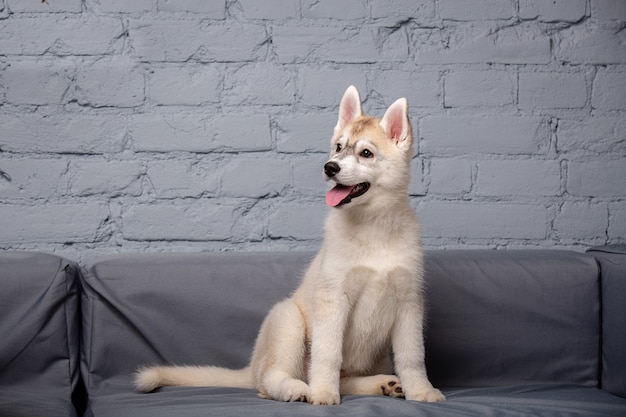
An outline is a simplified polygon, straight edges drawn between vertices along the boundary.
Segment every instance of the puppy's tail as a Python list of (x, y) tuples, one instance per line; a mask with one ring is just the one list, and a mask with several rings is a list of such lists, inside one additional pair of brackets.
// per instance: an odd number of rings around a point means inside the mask
[(141, 368), (137, 372), (135, 378), (135, 385), (138, 391), (143, 392), (149, 392), (159, 387), (168, 386), (214, 386), (252, 389), (256, 387), (252, 371), (250, 367), (245, 368), (238, 370), (209, 366), (205, 367), (191, 366), (156, 366), (152, 367)]

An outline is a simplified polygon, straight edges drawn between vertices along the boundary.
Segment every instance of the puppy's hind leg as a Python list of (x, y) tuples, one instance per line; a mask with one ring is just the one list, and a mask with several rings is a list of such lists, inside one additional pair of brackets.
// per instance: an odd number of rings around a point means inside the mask
[(293, 300), (288, 299), (276, 305), (267, 316), (259, 334), (253, 358), (253, 366), (257, 373), (258, 389), (261, 397), (287, 402), (296, 401), (306, 401), (310, 396), (310, 389), (306, 382), (306, 359), (307, 355), (306, 334), (306, 324), (298, 307)]
[(405, 398), (400, 381), (395, 375), (390, 375), (380, 374), (371, 376), (352, 376), (340, 378), (340, 389), (341, 395), (381, 395), (399, 398)]

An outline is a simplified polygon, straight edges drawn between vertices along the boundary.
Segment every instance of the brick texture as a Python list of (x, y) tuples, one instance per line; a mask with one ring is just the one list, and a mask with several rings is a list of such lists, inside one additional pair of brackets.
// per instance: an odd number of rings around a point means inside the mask
[(323, 196), (329, 186), (321, 176), (341, 96), (349, 84), (358, 86), (367, 113), (379, 116), (397, 97), (408, 97), (416, 147), (410, 189), (411, 203), (422, 219), (423, 239), (426, 248), (564, 248), (582, 250), (594, 245), (626, 243), (626, 2), (619, 0), (392, 0), (320, 1), (84, 0), (27, 1), (0, 1), (0, 248), (54, 251), (74, 258), (126, 251), (211, 250), (310, 250), (319, 247), (326, 210)]

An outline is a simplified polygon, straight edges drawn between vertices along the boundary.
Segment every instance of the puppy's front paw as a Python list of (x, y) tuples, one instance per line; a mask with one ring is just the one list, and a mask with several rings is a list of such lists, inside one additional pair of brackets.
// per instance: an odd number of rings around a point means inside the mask
[(441, 392), (441, 391), (435, 388), (427, 388), (429, 389), (422, 390), (415, 393), (406, 394), (406, 399), (408, 400), (426, 402), (438, 402), (445, 401), (445, 396)]
[(313, 405), (336, 405), (340, 403), (340, 396), (338, 392), (337, 393), (328, 391), (315, 391), (317, 392), (312, 392), (309, 398), (309, 403)]
[(279, 400), (287, 402), (306, 402), (310, 394), (310, 391), (308, 385), (302, 381), (297, 380), (293, 379), (295, 380), (290, 380), (281, 387), (281, 394)]

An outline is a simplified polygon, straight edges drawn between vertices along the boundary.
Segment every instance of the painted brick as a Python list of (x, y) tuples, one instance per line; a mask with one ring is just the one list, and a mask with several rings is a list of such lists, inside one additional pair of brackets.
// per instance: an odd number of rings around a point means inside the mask
[(581, 108), (585, 106), (587, 102), (587, 88), (585, 76), (581, 74), (558, 73), (552, 72), (540, 72), (536, 73), (520, 73), (519, 78), (519, 106), (523, 109), (550, 108)]
[(290, 18), (297, 18), (300, 14), (300, 4), (299, 0), (264, 0), (262, 3), (257, 0), (239, 0), (240, 7), (242, 7), (245, 17), (251, 19), (257, 19), (272, 20)]
[(594, 109), (613, 110), (626, 110), (626, 72), (614, 72), (600, 71), (596, 76), (593, 84), (592, 99), (592, 106)]
[(224, 84), (225, 93), (224, 96), (224, 102), (228, 104), (269, 104), (274, 105), (289, 104), (293, 103), (295, 96), (295, 86), (294, 73), (290, 70), (283, 67), (264, 63), (254, 63), (256, 64), (246, 65), (236, 70), (227, 72)]
[(410, 176), (410, 181), (409, 185), (408, 190), (409, 195), (414, 196), (421, 196), (426, 195), (426, 184), (424, 174), (424, 161), (420, 158), (414, 158), (411, 163)]
[(0, 137), (0, 148), (7, 151), (20, 152), (55, 152), (81, 154), (120, 152), (123, 148), (126, 131), (124, 124), (124, 118), (104, 115), (79, 115), (75, 114), (46, 116), (25, 113), (17, 115), (0, 115), (0, 124), (3, 133)]
[(204, 115), (190, 114), (175, 114), (138, 114), (133, 116), (130, 121), (130, 131), (134, 150), (139, 151), (167, 152), (178, 151), (201, 152), (208, 152), (214, 149), (210, 135), (207, 129), (207, 123)]
[(138, 151), (168, 152), (183, 151), (204, 153), (214, 151), (256, 151), (269, 150), (271, 146), (271, 140), (268, 117), (264, 115), (215, 115), (211, 117), (188, 113), (170, 114), (141, 114), (131, 117), (131, 133), (134, 149)]
[(496, 1), (490, 0), (439, 0), (439, 16), (443, 19), (462, 21), (469, 21), (493, 19), (512, 19), (516, 14), (516, 6), (513, 0)]
[[(350, 68), (344, 69), (334, 69), (306, 67), (299, 70), (299, 77), (297, 81), (297, 89), (301, 95), (300, 99), (303, 104), (312, 106), (325, 107), (332, 107), (337, 106), (340, 101), (343, 94), (349, 85), (355, 85), (359, 91), (365, 91), (366, 82), (366, 78), (362, 71)], [(334, 128), (336, 122), (330, 127)]]
[(229, 115), (214, 117), (209, 120), (209, 125), (208, 129), (216, 150), (233, 151), (265, 151), (271, 149), (271, 142), (270, 125), (268, 116), (264, 114), (248, 114), (231, 111)]
[(290, 63), (306, 61), (319, 61), (346, 63), (366, 63), (382, 61), (406, 61), (408, 57), (408, 44), (406, 34), (403, 30), (390, 30), (386, 33), (365, 26), (357, 28), (317, 27), (287, 26), (278, 26), (273, 28), (272, 40), (280, 63)]
[[(409, 107), (440, 107), (442, 100), (440, 77), (439, 72), (425, 72), (388, 70), (382, 70), (376, 74), (371, 83), (372, 90), (379, 94), (388, 106), (400, 97), (406, 97), (409, 103)], [(382, 114), (377, 116), (382, 118)]]
[(620, 116), (600, 116), (598, 117), (589, 117), (579, 120), (561, 119), (558, 124), (557, 133), (558, 140), (557, 147), (559, 151), (570, 152), (578, 150), (582, 150), (599, 153), (620, 154), (626, 154), (626, 119)]
[(285, 238), (297, 240), (320, 239), (323, 234), (323, 228), (324, 220), (328, 212), (328, 208), (324, 206), (323, 200), (321, 199), (313, 203), (287, 203), (277, 205), (269, 216), (268, 221), (268, 233), (270, 238)]
[(271, 149), (271, 138), (269, 117), (265, 114), (248, 114), (232, 111), (227, 115), (212, 117), (209, 121), (208, 130), (213, 143), (216, 150), (231, 151), (266, 151)]
[(576, 22), (582, 19), (586, 13), (586, 0), (520, 0), (519, 7), (519, 14), (521, 19), (538, 19), (545, 22)]
[(591, 0), (591, 16), (602, 21), (609, 21), (613, 20), (626, 21), (626, 3), (621, 0)]
[(314, 26), (284, 25), (286, 26), (274, 26), (272, 29), (272, 42), (279, 63), (293, 63), (300, 62), (310, 57), (319, 49), (326, 45), (343, 32), (340, 28), (329, 26), (322, 26), (320, 27)]
[(0, 225), (0, 249), (44, 250), (86, 258), (117, 251), (300, 249), (318, 248), (325, 214), (324, 195), (330, 186), (321, 176), (340, 98), (349, 84), (358, 86), (367, 113), (378, 117), (397, 97), (408, 97), (418, 154), (412, 164), (410, 195), (423, 213), (427, 247), (554, 247), (582, 249), (590, 245), (626, 242), (625, 173), (626, 139), (624, 67), (626, 60), (625, 2), (618, 0), (361, 0), (347, 4), (329, 0), (205, 1), (197, 0), (76, 0), (38, 1), (0, 0), (0, 172), (0, 217), (23, 225), (9, 224), (10, 242), (2, 243), (6, 221)]
[(515, 97), (517, 85), (517, 79), (516, 74), (503, 71), (457, 71), (449, 73), (445, 78), (445, 107), (497, 106), (509, 105), (515, 103)]
[(474, 164), (472, 161), (464, 159), (434, 158), (430, 160), (430, 183), (428, 189), (429, 193), (442, 194), (465, 194), (470, 192), (472, 188), (472, 172)]
[(301, 0), (302, 7), (302, 18), (323, 19), (349, 19), (347, 20), (362, 19), (368, 15), (368, 6), (366, 1), (362, 0), (347, 2), (338, 2), (334, 0)]
[(415, 51), (415, 63), (420, 65), (429, 64), (464, 64), (487, 63), (510, 64), (547, 64), (552, 60), (550, 38), (535, 26), (527, 24), (521, 24), (514, 27), (506, 27), (493, 31), (487, 31), (475, 26), (455, 26), (446, 31), (435, 31), (425, 28), (418, 28), (410, 31), (410, 45)]
[(47, 1), (44, 3), (40, 1), (7, 0), (7, 5), (12, 13), (28, 12), (29, 13), (55, 13), (59, 12), (72, 13), (80, 13), (82, 10), (82, 0), (63, 0)]
[(222, 171), (222, 194), (227, 197), (257, 197), (274, 196), (280, 194), (282, 190), (291, 183), (291, 169), (289, 161), (283, 160), (262, 158), (260, 159), (238, 158), (226, 164)]
[(76, 69), (72, 63), (62, 60), (21, 59), (23, 60), (9, 61), (7, 67), (0, 76), (0, 82), (4, 85), (7, 102), (13, 104), (39, 105), (60, 104), (63, 100), (70, 86), (72, 78)]
[(560, 187), (561, 177), (559, 161), (553, 160), (483, 160), (478, 163), (476, 190), (476, 195), (491, 196), (524, 196), (528, 197), (539, 196), (560, 196)]
[[(469, 238), (491, 239), (495, 237), (504, 238), (527, 239), (545, 239), (547, 232), (547, 209), (539, 204), (520, 204), (503, 202), (495, 203), (464, 202), (458, 201), (428, 201), (422, 203), (418, 210), (422, 225), (422, 235), (426, 237)], [(463, 219), (457, 222), (452, 219)]]
[(608, 226), (608, 208), (606, 203), (592, 203), (588, 202), (565, 202), (562, 206), (554, 222), (554, 231), (558, 234), (561, 239), (574, 240), (584, 240), (605, 239)]
[(221, 204), (213, 200), (202, 199), (191, 202), (180, 203), (137, 204), (130, 207), (122, 214), (123, 226), (123, 235), (125, 239), (135, 241), (170, 241), (175, 240), (198, 241), (223, 240), (229, 239), (231, 235), (231, 228), (234, 221), (235, 206), (227, 204)]
[(218, 173), (220, 168), (217, 163), (199, 163), (195, 161), (168, 160), (151, 162), (148, 165), (147, 173), (150, 184), (154, 187), (155, 194), (159, 198), (200, 197), (207, 193), (214, 195), (218, 191), (219, 181)]
[(113, 57), (114, 58), (99, 60), (78, 70), (77, 79), (76, 98), (79, 104), (97, 107), (135, 107), (141, 105), (145, 98), (145, 82), (142, 70), (136, 62), (127, 58)]
[(106, 1), (101, 1), (96, 5), (93, 6), (102, 12), (111, 13), (135, 13), (148, 12), (156, 10), (156, 0), (135, 0), (131, 1), (125, 0), (108, 0)]
[(622, 64), (626, 63), (626, 44), (623, 40), (623, 35), (616, 34), (614, 30), (608, 28), (585, 25), (575, 25), (570, 28), (562, 31), (555, 36), (555, 56), (561, 62), (575, 64), (597, 64), (601, 65), (618, 64)]
[(5, 199), (19, 199), (60, 197), (66, 195), (68, 186), (66, 174), (69, 162), (65, 159), (33, 159), (29, 158), (9, 159), (2, 158), (0, 161), (0, 198)]
[(616, 197), (626, 195), (626, 181), (622, 180), (626, 177), (626, 159), (619, 159), (615, 160), (577, 161), (570, 161), (568, 165), (567, 190), (570, 194), (577, 196), (598, 197)]
[(185, 64), (187, 65), (166, 65), (152, 68), (148, 81), (149, 95), (152, 100), (160, 105), (199, 105), (205, 103), (219, 102), (222, 78), (220, 71), (215, 66), (205, 65)]
[(71, 177), (70, 182), (70, 188), (71, 194), (79, 196), (100, 195), (109, 195), (113, 196), (128, 195), (136, 196), (141, 194), (141, 188), (140, 177), (143, 171), (142, 164), (137, 161), (81, 161), (79, 162), (72, 162), (70, 172)]
[(105, 204), (94, 202), (72, 204), (0, 205), (0, 243), (15, 243), (36, 242), (40, 243), (93, 242), (98, 241), (101, 225), (104, 224), (109, 215), (108, 209)]
[(289, 158), (292, 165), (293, 179), (293, 188), (298, 193), (319, 198), (322, 202), (326, 193), (330, 188), (332, 183), (324, 181), (323, 172), (323, 166), (328, 158), (325, 154), (311, 154), (304, 157)]
[(0, 39), (0, 50), (4, 54), (40, 55), (49, 52), (59, 55), (93, 55), (104, 54), (111, 50), (124, 31), (121, 20), (113, 17), (90, 17), (84, 16), (80, 18), (58, 17), (49, 17), (42, 19), (27, 17), (0, 20), (0, 31), (3, 35)]
[(176, 12), (186, 12), (204, 14), (211, 18), (220, 19), (224, 19), (226, 11), (226, 2), (224, 1), (187, 0), (157, 0), (158, 7), (159, 11)]
[(276, 120), (277, 140), (277, 151), (283, 153), (330, 152), (330, 141), (338, 116), (336, 113), (325, 113), (321, 114), (314, 113), (305, 115), (281, 116)]
[(492, 154), (508, 154), (512, 155), (535, 154), (544, 149), (549, 139), (549, 130), (544, 120), (536, 117), (494, 116), (482, 117), (427, 116), (420, 120), (420, 153), (424, 155), (433, 155), (444, 156), (479, 153)]
[(247, 24), (216, 25), (197, 20), (143, 20), (131, 20), (129, 26), (129, 34), (136, 56), (143, 60), (157, 61), (185, 62), (192, 58), (202, 62), (236, 62), (253, 60), (266, 51), (264, 44), (267, 38), (264, 26)]
[(256, 201), (237, 205), (234, 209), (231, 232), (231, 236), (229, 240), (238, 243), (249, 244), (257, 242), (262, 242), (267, 239), (267, 218), (271, 208), (271, 202), (267, 200), (254, 200)]
[(615, 203), (609, 203), (609, 219), (608, 236), (610, 239), (614, 239), (618, 242), (626, 243), (626, 203), (622, 202)]
[(428, 21), (433, 19), (435, 15), (435, 0), (371, 0), (371, 16), (376, 19), (391, 19), (402, 22), (409, 18), (418, 21)]

